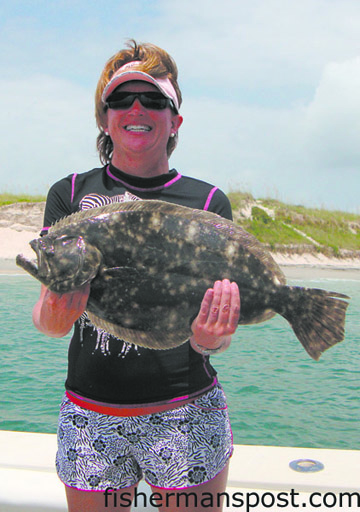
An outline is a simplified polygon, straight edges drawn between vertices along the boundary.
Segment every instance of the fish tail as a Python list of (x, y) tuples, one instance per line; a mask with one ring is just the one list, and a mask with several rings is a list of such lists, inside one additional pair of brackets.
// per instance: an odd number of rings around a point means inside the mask
[(349, 304), (343, 299), (349, 299), (348, 296), (335, 292), (331, 292), (319, 289), (296, 287), (285, 287), (284, 290), (287, 296), (282, 302), (281, 308), (276, 311), (281, 315), (288, 320), (300, 342), (308, 353), (313, 359), (318, 360), (321, 354), (326, 350), (344, 339), (345, 331), (345, 318), (346, 310)]

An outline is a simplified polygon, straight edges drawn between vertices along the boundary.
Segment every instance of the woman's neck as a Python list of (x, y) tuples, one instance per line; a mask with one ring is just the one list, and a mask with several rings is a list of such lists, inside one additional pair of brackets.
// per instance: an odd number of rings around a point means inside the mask
[(131, 156), (130, 158), (125, 155), (118, 156), (114, 154), (111, 161), (114, 166), (127, 174), (139, 177), (143, 177), (148, 178), (157, 176), (169, 173), (169, 164), (167, 156), (159, 161), (152, 163), (148, 160), (144, 159), (143, 154), (138, 158)]

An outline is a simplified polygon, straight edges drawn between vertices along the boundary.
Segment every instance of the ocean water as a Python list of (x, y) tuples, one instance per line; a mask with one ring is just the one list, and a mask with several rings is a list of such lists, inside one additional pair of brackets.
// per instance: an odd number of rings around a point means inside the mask
[[(322, 448), (360, 449), (360, 315), (360, 280), (350, 278), (345, 271), (342, 279), (329, 278), (291, 279), (290, 284), (322, 288), (341, 292), (351, 296), (346, 325), (346, 340), (324, 353), (319, 362), (315, 362), (307, 355), (286, 321), (278, 316), (263, 324), (239, 327), (229, 350), (223, 354), (213, 357), (212, 361), (227, 394), (235, 444), (287, 446), (304, 446)], [(32, 325), (31, 310), (39, 295), (39, 284), (28, 275), (0, 275), (0, 429), (39, 432), (56, 432), (58, 409), (63, 392), (63, 385), (66, 375), (67, 350), (70, 336), (60, 339), (47, 338), (39, 333)]]

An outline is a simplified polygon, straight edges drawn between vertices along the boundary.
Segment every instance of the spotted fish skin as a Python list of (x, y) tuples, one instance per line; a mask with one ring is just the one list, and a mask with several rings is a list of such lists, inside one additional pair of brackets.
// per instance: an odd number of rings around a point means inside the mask
[[(95, 325), (127, 341), (151, 348), (166, 349), (181, 345), (191, 334), (190, 326), (197, 313), (205, 291), (217, 280), (228, 279), (238, 284), (241, 296), (241, 312), (240, 325), (263, 322), (278, 313), (285, 317), (293, 327), (295, 333), (310, 355), (316, 360), (324, 350), (343, 339), (347, 297), (335, 292), (286, 286), (285, 276), (267, 250), (250, 234), (232, 222), (212, 213), (154, 200), (111, 204), (71, 215), (54, 225), (47, 236), (32, 241), (31, 245), (39, 257), (37, 265), (18, 255), (17, 263), (55, 292), (66, 293), (91, 280), (91, 290), (87, 306), (89, 317)], [(53, 252), (44, 250), (46, 245), (54, 248)]]

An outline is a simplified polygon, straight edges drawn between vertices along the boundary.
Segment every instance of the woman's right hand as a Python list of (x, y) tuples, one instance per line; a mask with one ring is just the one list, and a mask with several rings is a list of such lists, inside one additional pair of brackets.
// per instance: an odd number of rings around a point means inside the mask
[(41, 285), (41, 291), (39, 300), (34, 307), (32, 316), (35, 327), (44, 334), (51, 337), (63, 337), (70, 331), (74, 323), (81, 315), (85, 310), (90, 291), (90, 284), (88, 283), (82, 287), (72, 292), (64, 294), (59, 294), (51, 291), (43, 285)]

